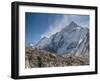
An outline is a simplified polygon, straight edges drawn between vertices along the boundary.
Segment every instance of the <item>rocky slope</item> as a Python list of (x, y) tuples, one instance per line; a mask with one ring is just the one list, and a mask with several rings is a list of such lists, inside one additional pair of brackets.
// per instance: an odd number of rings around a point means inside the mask
[(62, 67), (67, 66), (72, 66), (85, 65), (89, 65), (89, 60), (90, 59), (86, 58), (79, 56), (81, 57), (73, 55), (69, 55), (65, 56), (59, 55), (52, 53), (42, 50), (35, 48), (36, 49), (31, 48), (27, 48), (26, 50), (26, 54), (25, 57), (26, 55), (25, 62), (25, 68), (30, 68), (45, 67), (56, 67), (61, 66), (59, 67), (64, 66)]

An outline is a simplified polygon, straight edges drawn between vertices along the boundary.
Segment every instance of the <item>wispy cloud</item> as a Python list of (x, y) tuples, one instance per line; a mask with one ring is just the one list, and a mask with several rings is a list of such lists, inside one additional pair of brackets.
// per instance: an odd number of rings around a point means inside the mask
[(51, 35), (56, 33), (57, 32), (58, 32), (68, 24), (68, 16), (64, 15), (62, 15), (61, 14), (60, 19), (56, 19), (54, 23), (49, 25), (48, 30), (40, 36), (43, 37), (44, 37), (44, 36), (49, 38)]
[(77, 23), (79, 25), (83, 27), (89, 27), (89, 16), (86, 16), (82, 15), (84, 16), (80, 15), (60, 15), (59, 17), (61, 18), (56, 18), (54, 22), (54, 23), (49, 24), (47, 31), (40, 36), (42, 37), (40, 38), (47, 37), (49, 38), (49, 37), (57, 32), (61, 31), (61, 29), (68, 25), (71, 21), (73, 21)]

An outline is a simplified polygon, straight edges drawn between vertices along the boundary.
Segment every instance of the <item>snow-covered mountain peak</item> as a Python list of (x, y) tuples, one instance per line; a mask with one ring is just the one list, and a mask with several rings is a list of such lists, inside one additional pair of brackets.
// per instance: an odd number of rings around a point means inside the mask
[(78, 25), (73, 21), (67, 26), (72, 27), (79, 27), (79, 25)]
[(37, 44), (36, 47), (42, 48), (44, 50), (58, 54), (62, 54), (60, 55), (67, 54), (77, 54), (75, 53), (80, 54), (84, 54), (88, 52), (90, 50), (84, 48), (88, 48), (89, 46), (89, 29), (84, 27), (82, 27), (78, 25), (74, 22), (72, 21), (71, 23), (64, 28), (59, 32), (56, 32), (58, 33), (52, 35), (52, 36), (49, 37), (51, 38), (44, 37), (41, 39), (40, 40)]

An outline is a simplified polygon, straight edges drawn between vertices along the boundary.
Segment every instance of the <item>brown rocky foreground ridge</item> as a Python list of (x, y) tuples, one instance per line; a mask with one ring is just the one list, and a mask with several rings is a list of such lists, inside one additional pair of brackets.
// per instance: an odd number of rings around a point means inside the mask
[(45, 67), (56, 67), (61, 66), (59, 67), (63, 66), (61, 67), (68, 66), (74, 66), (85, 65), (89, 65), (89, 56), (80, 56), (68, 54), (64, 55), (60, 55), (53, 53), (48, 52), (40, 49), (34, 48), (26, 48), (25, 59), (25, 68), (30, 68)]

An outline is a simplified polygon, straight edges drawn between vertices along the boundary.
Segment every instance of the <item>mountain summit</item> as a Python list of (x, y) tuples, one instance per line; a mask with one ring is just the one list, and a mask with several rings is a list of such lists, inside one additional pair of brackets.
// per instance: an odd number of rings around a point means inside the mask
[(61, 32), (70, 32), (75, 29), (79, 29), (82, 28), (82, 27), (78, 25), (73, 21), (72, 22), (61, 30)]
[(73, 21), (68, 25), (71, 27), (78, 27), (78, 25)]

